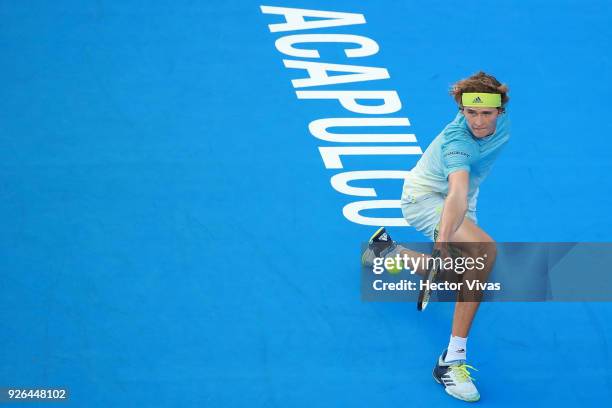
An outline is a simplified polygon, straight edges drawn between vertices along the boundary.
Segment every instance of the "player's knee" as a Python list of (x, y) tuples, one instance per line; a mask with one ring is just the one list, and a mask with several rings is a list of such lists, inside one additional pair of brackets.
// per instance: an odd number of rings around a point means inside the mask
[(497, 249), (496, 242), (488, 237), (486, 239), (482, 239), (478, 242), (469, 243), (465, 244), (465, 249), (464, 253), (474, 258), (485, 258), (485, 261), (494, 261), (497, 255)]
[(480, 247), (479, 251), (482, 257), (486, 255), (487, 260), (491, 263), (495, 261), (497, 254), (497, 247), (496, 243), (492, 238), (488, 237), (488, 239), (480, 243)]
[(477, 243), (472, 243), (468, 246), (468, 250), (465, 254), (475, 260), (477, 264), (482, 266), (475, 271), (479, 279), (486, 280), (495, 262), (497, 255), (497, 249), (496, 242), (488, 236)]

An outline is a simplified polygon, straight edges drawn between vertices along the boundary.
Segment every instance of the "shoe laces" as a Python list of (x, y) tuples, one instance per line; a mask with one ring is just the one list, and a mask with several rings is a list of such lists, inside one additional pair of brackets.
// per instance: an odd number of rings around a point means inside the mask
[(449, 366), (459, 383), (470, 381), (475, 381), (468, 369), (471, 369), (475, 371), (479, 371), (477, 369), (470, 365), (464, 363), (460, 364)]

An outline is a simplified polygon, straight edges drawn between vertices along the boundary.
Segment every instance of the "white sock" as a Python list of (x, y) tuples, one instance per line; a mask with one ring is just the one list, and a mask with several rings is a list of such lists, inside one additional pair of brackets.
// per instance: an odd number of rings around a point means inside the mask
[(445, 362), (450, 362), (456, 360), (466, 360), (467, 350), (467, 337), (465, 338), (451, 335), (447, 350), (447, 353), (445, 358)]

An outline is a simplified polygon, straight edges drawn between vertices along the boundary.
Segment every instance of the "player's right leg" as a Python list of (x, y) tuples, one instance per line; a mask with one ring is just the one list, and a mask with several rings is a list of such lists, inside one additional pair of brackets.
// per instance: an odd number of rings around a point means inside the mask
[(384, 227), (379, 227), (376, 231), (370, 238), (368, 244), (368, 248), (364, 252), (362, 256), (362, 264), (369, 266), (373, 264), (373, 259), (376, 257), (380, 257), (384, 256), (394, 249), (396, 244), (391, 238)]
[[(411, 250), (395, 243), (384, 227), (380, 227), (370, 238), (367, 247), (362, 255), (362, 264), (368, 266), (372, 266), (375, 258), (384, 257), (388, 257), (395, 258), (398, 254), (403, 259), (406, 257), (412, 259), (424, 258), (426, 259), (430, 256), (419, 252)], [(427, 271), (425, 267), (415, 268), (414, 272), (423, 276)], [(425, 265), (426, 261), (422, 263), (418, 263), (418, 265)]]

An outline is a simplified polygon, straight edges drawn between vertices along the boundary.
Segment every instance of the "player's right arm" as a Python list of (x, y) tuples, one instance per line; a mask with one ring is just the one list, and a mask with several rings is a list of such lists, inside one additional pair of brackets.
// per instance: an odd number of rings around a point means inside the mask
[(438, 231), (437, 242), (449, 242), (453, 241), (453, 235), (462, 224), (468, 208), (468, 197), (470, 174), (472, 170), (472, 164), (479, 158), (479, 148), (476, 142), (462, 129), (450, 131), (446, 136), (446, 139), (441, 148), (441, 152), (444, 169), (444, 174), (448, 181), (448, 189), (441, 216)]
[(452, 241), (453, 235), (461, 225), (467, 212), (468, 206), (467, 198), (469, 186), (469, 172), (466, 170), (458, 170), (448, 175), (448, 193), (445, 199), (440, 221), (438, 236), (438, 242), (448, 242)]

